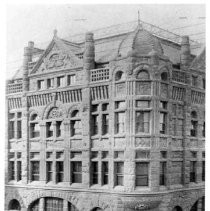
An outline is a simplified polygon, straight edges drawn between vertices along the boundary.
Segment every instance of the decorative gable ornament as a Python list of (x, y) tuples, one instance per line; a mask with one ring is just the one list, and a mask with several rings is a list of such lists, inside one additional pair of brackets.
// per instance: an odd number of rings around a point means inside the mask
[(52, 119), (61, 118), (63, 117), (63, 112), (59, 109), (56, 107), (54, 108), (52, 108), (49, 113), (48, 115), (48, 119)]

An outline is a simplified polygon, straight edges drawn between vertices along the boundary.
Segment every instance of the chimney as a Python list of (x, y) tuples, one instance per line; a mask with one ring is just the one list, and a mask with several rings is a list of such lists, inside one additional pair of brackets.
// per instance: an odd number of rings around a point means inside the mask
[(189, 36), (184, 36), (182, 37), (181, 46), (181, 65), (184, 66), (188, 66), (190, 62), (190, 54), (191, 56), (190, 49)]
[(87, 70), (95, 69), (95, 51), (94, 40), (93, 36), (94, 36), (92, 32), (87, 32), (85, 35), (85, 43), (84, 58), (83, 56), (84, 60), (84, 69)]
[(32, 61), (33, 50), (34, 46), (34, 42), (30, 41), (28, 42), (28, 46), (24, 48), (24, 52), (23, 65), (23, 91), (28, 91), (29, 89), (28, 71), (28, 63)]

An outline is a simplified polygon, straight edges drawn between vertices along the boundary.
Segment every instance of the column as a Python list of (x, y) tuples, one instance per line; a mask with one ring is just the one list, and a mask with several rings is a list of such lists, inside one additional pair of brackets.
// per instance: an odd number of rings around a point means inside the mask
[(45, 206), (45, 203), (44, 198), (40, 198), (39, 201), (39, 211), (44, 211), (45, 209), (44, 210)]

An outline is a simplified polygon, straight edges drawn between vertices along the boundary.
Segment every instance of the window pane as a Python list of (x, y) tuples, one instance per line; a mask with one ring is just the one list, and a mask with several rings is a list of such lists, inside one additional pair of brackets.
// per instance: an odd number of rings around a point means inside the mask
[(21, 161), (17, 161), (17, 181), (21, 180), (22, 178), (22, 168)]
[(98, 184), (98, 162), (92, 162), (92, 184)]
[(82, 183), (82, 162), (80, 161), (76, 162), (72, 162), (72, 183)]
[(136, 164), (136, 186), (147, 186), (148, 184), (148, 163), (142, 163), (144, 162), (140, 163), (141, 162), (137, 163)]
[(59, 182), (63, 182), (64, 170), (63, 166), (63, 162), (59, 161), (57, 161), (56, 164), (56, 181)]
[(46, 165), (47, 175), (47, 181), (50, 182), (48, 181), (53, 181), (53, 162), (49, 161), (45, 164), (48, 164)]
[(34, 181), (39, 181), (39, 161), (31, 161), (31, 180)]
[(108, 162), (102, 162), (102, 184), (104, 185), (108, 184)]
[(63, 211), (63, 201), (62, 199), (54, 198), (45, 198), (45, 211)]

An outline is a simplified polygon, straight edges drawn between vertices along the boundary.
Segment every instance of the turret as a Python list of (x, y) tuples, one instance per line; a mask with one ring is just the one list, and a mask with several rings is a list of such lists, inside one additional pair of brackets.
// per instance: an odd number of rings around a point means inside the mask
[(23, 65), (23, 91), (28, 91), (29, 89), (28, 71), (28, 63), (32, 61), (33, 50), (34, 46), (34, 42), (30, 41), (28, 42), (28, 46), (24, 48), (24, 52)]
[(181, 46), (181, 57), (180, 55), (181, 62), (180, 62), (182, 66), (188, 66), (190, 62), (190, 49), (189, 36), (184, 36), (182, 37)]

